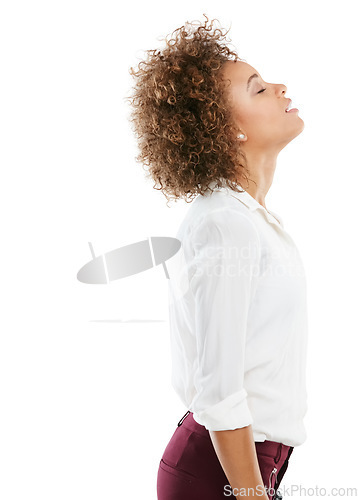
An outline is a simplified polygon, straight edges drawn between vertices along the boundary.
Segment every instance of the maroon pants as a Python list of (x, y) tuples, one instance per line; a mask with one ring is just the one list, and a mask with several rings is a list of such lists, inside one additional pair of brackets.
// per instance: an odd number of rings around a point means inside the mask
[[(236, 500), (228, 480), (219, 461), (212, 443), (209, 432), (206, 428), (195, 421), (192, 412), (188, 411), (179, 422), (164, 452), (159, 464), (157, 479), (157, 492), (158, 500), (210, 500), (229, 499)], [(267, 440), (263, 442), (255, 442), (256, 449), (260, 470), (267, 494), (270, 500), (282, 498), (277, 490), (288, 465), (289, 458), (294, 447)]]

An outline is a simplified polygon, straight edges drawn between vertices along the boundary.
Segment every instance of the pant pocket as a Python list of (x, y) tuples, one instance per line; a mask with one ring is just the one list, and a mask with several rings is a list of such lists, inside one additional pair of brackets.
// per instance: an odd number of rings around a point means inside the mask
[(158, 500), (196, 500), (201, 497), (198, 494), (198, 489), (200, 489), (200, 484), (198, 484), (197, 480), (188, 473), (168, 464), (161, 458), (158, 469), (157, 478), (157, 496)]
[(167, 463), (162, 459), (160, 461), (159, 467), (163, 470), (173, 475), (177, 478), (187, 483), (191, 484), (196, 479), (195, 476), (186, 471), (183, 470), (177, 467), (175, 467)]

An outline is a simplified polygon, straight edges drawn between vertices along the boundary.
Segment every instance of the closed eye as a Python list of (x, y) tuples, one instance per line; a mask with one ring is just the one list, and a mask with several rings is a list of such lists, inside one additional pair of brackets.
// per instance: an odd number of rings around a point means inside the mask
[(266, 88), (262, 89), (257, 93), (260, 93), (266, 90)]

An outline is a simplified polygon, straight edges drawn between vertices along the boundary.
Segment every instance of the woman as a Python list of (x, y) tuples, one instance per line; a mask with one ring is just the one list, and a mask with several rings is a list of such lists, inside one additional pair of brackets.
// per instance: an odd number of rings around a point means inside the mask
[(136, 79), (132, 101), (132, 119), (140, 150), (137, 160), (149, 166), (149, 172), (167, 198), (196, 197), (176, 234), (182, 248), (171, 261), (173, 268), (169, 274), (170, 324), (173, 387), (188, 410), (178, 423), (159, 463), (157, 482), (158, 500), (215, 500), (229, 496), (271, 499), (279, 497), (278, 487), (287, 468), (292, 450), (307, 440), (303, 420), (307, 407), (305, 370), (307, 337), (306, 284), (304, 269), (297, 249), (278, 214), (266, 208), (265, 197), (273, 181), (278, 153), (304, 129), (304, 123), (295, 108), (287, 112), (291, 102), (286, 96), (286, 85), (266, 83), (257, 70), (242, 60), (223, 42), (225, 36), (219, 28), (212, 31), (208, 21), (193, 30), (195, 23), (178, 28), (162, 51), (148, 51), (148, 57), (133, 74)]

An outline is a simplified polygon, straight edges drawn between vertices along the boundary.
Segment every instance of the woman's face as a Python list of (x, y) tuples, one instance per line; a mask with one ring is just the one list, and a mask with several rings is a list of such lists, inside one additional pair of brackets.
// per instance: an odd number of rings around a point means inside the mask
[[(245, 139), (241, 144), (246, 148), (257, 151), (279, 151), (304, 130), (304, 122), (298, 115), (298, 111), (284, 112), (291, 100), (285, 96), (286, 86), (282, 84), (266, 83), (253, 67), (242, 61), (226, 61), (223, 66), (223, 77), (230, 80), (229, 94), (231, 99), (232, 110), (235, 121), (245, 135)], [(291, 108), (295, 107), (296, 103), (292, 102)]]

